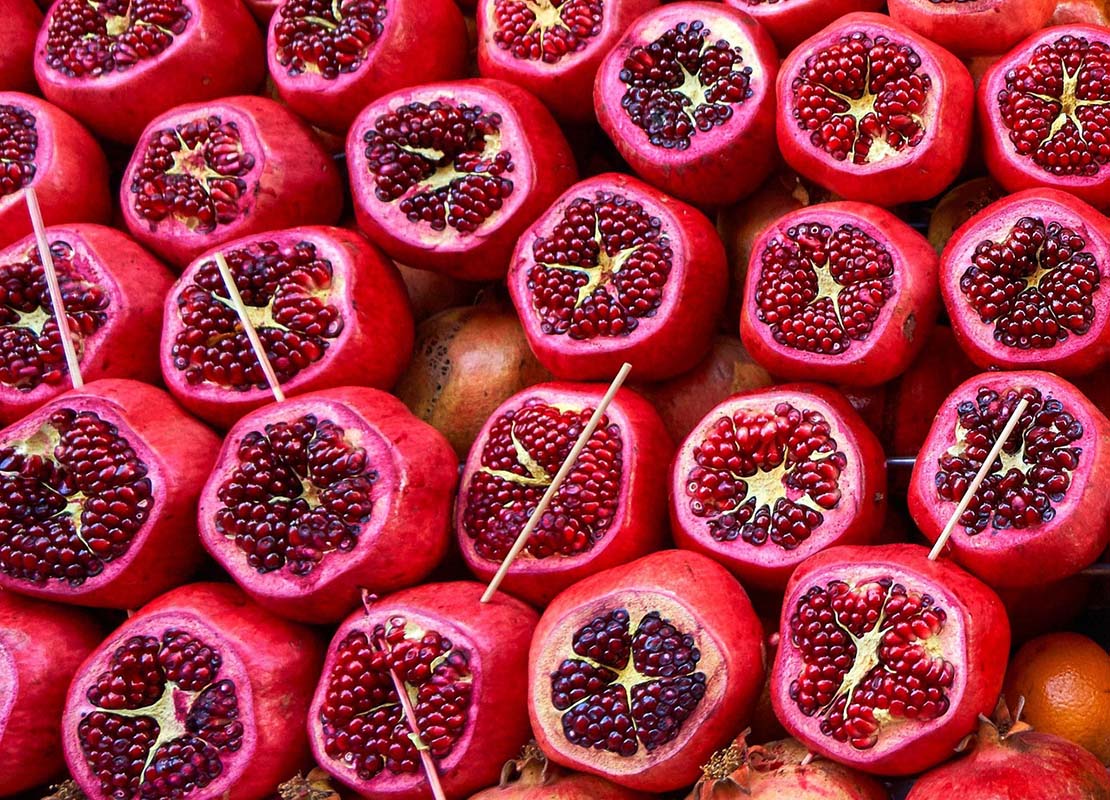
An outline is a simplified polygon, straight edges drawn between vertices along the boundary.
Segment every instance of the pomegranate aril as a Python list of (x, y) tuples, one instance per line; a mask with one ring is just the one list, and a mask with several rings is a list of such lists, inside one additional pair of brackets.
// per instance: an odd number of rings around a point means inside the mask
[(0, 108), (0, 197), (15, 193), (24, 187), (34, 178), (36, 171), (35, 159), (39, 139), (34, 115), (26, 109), (12, 104), (2, 104)]
[(385, 0), (355, 0), (341, 4), (323, 0), (293, 0), (283, 3), (277, 13), (280, 19), (273, 27), (272, 41), (276, 46), (276, 59), (292, 76), (310, 71), (332, 81), (343, 73), (355, 72), (363, 66), (370, 50), (382, 33), (383, 22), (390, 10)]
[(497, 26), (492, 38), (498, 48), (509, 52), (516, 59), (556, 64), (565, 57), (586, 48), (590, 40), (601, 32), (603, 15), (610, 12), (600, 0), (540, 0), (534, 3), (523, 0), (494, 0), (492, 14)]

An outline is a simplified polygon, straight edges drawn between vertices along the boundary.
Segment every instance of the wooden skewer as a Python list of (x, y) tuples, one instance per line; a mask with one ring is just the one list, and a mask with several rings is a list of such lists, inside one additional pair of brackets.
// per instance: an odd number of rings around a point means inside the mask
[(1014, 409), (988, 455), (962, 497), (929, 554), (929, 560), (936, 560), (947, 543), (959, 520), (990, 471), (994, 462), (1012, 433), (1029, 403), (1028, 398), (1022, 397)]
[(550, 504), (559, 488), (573, 467), (579, 455), (598, 426), (606, 410), (631, 370), (630, 363), (624, 363), (596, 408), (564, 461), (509, 551), (506, 555), (482, 596), (480, 602), (484, 604), (489, 602), (494, 596), (513, 562), (519, 554)]
[(65, 310), (57, 274), (49, 244), (46, 235), (41, 211), (34, 188), (29, 186), (25, 191), (25, 197), (47, 283), (54, 315), (58, 329), (71, 382), (74, 389), (80, 389), (84, 384), (77, 355)]
[(269, 386), (277, 402), (283, 402), (286, 398), (255, 328), (249, 317), (247, 309), (242, 299), (228, 264), (223, 254), (217, 252), (214, 258), (228, 293), (231, 302), (239, 317), (242, 326), (254, 351)]

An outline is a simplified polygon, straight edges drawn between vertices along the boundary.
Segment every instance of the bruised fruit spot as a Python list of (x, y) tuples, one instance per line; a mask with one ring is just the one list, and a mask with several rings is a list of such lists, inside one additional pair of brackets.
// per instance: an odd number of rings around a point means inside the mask
[[(494, 424), (482, 446), (480, 467), (473, 475), (466, 493), (462, 525), (480, 557), (500, 562), (512, 546), (593, 413), (594, 408), (561, 408), (534, 399), (519, 409), (507, 411)], [(524, 553), (532, 557), (570, 556), (589, 551), (606, 534), (618, 510), (619, 493), (623, 479), (623, 448), (620, 427), (604, 416), (528, 540)]]
[(100, 574), (108, 563), (125, 555), (153, 507), (152, 490), (147, 468), (115, 425), (92, 412), (64, 409), (55, 410), (30, 437), (0, 445), (0, 570), (13, 579), (41, 585), (54, 580), (77, 586)]
[(1056, 512), (1054, 505), (1064, 501), (1071, 484), (1071, 475), (1078, 467), (1082, 449), (1075, 444), (1084, 436), (1083, 424), (1073, 416), (1061, 401), (1031, 388), (1021, 390), (1011, 389), (1002, 394), (982, 387), (975, 398), (958, 404), (953, 445), (939, 457), (935, 481), (939, 499), (954, 504), (960, 501), (1022, 396), (1030, 402), (992, 468), (960, 518), (961, 529), (968, 535), (978, 535), (990, 527), (997, 531), (1012, 529), (1022, 530), (1052, 521)]
[(78, 738), (88, 766), (99, 782), (102, 793), (119, 800), (168, 800), (184, 797), (207, 786), (224, 772), (223, 759), (241, 749), (244, 732), (235, 682), (219, 676), (224, 662), (219, 651), (187, 632), (170, 628), (159, 638), (152, 636), (132, 636), (116, 649), (109, 666), (86, 691), (86, 698), (96, 709), (84, 715), (78, 727)]
[(472, 676), (467, 652), (434, 630), (424, 630), (400, 617), (393, 617), (387, 625), (377, 624), (369, 638), (364, 631), (351, 631), (339, 645), (320, 716), (326, 752), (330, 759), (356, 773), (359, 779), (369, 780), (384, 771), (396, 774), (418, 774), (422, 767), (390, 671), (402, 682), (416, 716), (419, 737), (435, 760), (447, 759), (466, 728), (472, 697)]
[(657, 611), (648, 612), (634, 622), (626, 609), (615, 609), (593, 619), (575, 633), (572, 645), (577, 658), (567, 658), (551, 676), (551, 704), (562, 713), (562, 729), (569, 743), (629, 757), (637, 753), (641, 745), (650, 752), (675, 739), (706, 693), (706, 674), (696, 671), (701, 655), (694, 636), (680, 631)]
[(944, 715), (949, 709), (949, 692), (954, 685), (955, 667), (944, 656), (939, 640), (948, 616), (932, 597), (885, 578), (853, 586), (836, 579), (823, 586), (813, 586), (803, 595), (790, 620), (790, 640), (802, 659), (801, 674), (791, 683), (790, 697), (807, 717), (818, 717), (820, 733), (859, 750), (868, 750), (880, 742), (883, 727), (934, 720)]
[(493, 11), (496, 28), (493, 39), (498, 48), (508, 51), (517, 59), (555, 64), (567, 55), (584, 49), (589, 40), (600, 33), (604, 17), (604, 0), (495, 0)]
[(841, 501), (840, 478), (847, 464), (847, 456), (839, 450), (829, 423), (820, 412), (779, 402), (771, 412), (745, 408), (716, 420), (694, 450), (695, 465), (688, 473), (685, 490), (692, 514), (705, 520), (711, 537), (718, 542), (735, 541), (738, 537), (752, 546), (763, 546), (768, 540), (787, 551), (797, 549), (824, 521), (824, 513), (836, 509)]
[(662, 300), (664, 287), (672, 266), (673, 252), (661, 221), (635, 201), (610, 192), (598, 191), (593, 199), (577, 198), (571, 202), (550, 234), (536, 239), (531, 251), (535, 262), (528, 273), (533, 308), (539, 317), (544, 334), (567, 335), (574, 340), (626, 336), (638, 328), (640, 319), (653, 317)]
[[(286, 382), (325, 356), (330, 341), (342, 333), (343, 321), (337, 308), (328, 302), (334, 295), (342, 295), (343, 287), (334, 280), (332, 263), (318, 254), (315, 245), (306, 241), (285, 245), (265, 240), (224, 254), (249, 315), (279, 380)], [(210, 261), (200, 266), (191, 282), (182, 288), (176, 300), (182, 328), (175, 337), (172, 352), (175, 366), (192, 386), (206, 381), (236, 391), (267, 388), (268, 384), (231, 301), (216, 264)]]
[(13, 194), (31, 183), (38, 171), (35, 160), (38, 144), (38, 136), (35, 116), (28, 110), (12, 104), (0, 104), (0, 198)]
[(343, 74), (355, 72), (364, 64), (370, 50), (382, 33), (387, 10), (386, 0), (288, 0), (276, 12), (281, 16), (273, 31), (277, 60), (292, 75), (307, 73), (333, 80)]

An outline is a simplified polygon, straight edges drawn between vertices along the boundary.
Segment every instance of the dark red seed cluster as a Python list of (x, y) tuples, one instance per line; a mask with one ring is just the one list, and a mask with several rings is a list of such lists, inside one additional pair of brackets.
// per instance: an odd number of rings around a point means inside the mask
[(277, 12), (280, 16), (273, 33), (277, 60), (292, 75), (307, 73), (320, 75), (329, 80), (357, 71), (365, 61), (372, 46), (381, 35), (387, 11), (386, 0), (350, 0), (340, 3), (329, 0), (291, 0), (282, 4)]
[(237, 124), (214, 115), (189, 121), (153, 134), (130, 186), (135, 212), (153, 224), (172, 217), (196, 231), (206, 233), (238, 219), (249, 196), (247, 176), (257, 167), (254, 156), (244, 150)]
[(702, 655), (693, 636), (680, 631), (657, 611), (651, 611), (638, 620), (634, 632), (628, 610), (617, 609), (592, 619), (576, 632), (571, 646), (578, 658), (567, 658), (551, 676), (551, 703), (562, 715), (563, 732), (569, 742), (578, 746), (603, 750), (627, 757), (635, 755), (641, 745), (649, 752), (676, 738), (705, 695), (706, 675), (695, 671)]
[[(465, 533), (475, 541), (475, 549), (482, 558), (500, 562), (510, 549), (594, 411), (590, 408), (563, 410), (534, 400), (521, 408), (507, 412), (495, 422), (482, 446), (481, 467), (474, 473), (467, 489), (462, 523)], [(621, 428), (604, 416), (528, 541), (524, 552), (534, 558), (574, 555), (590, 550), (606, 533), (618, 511), (620, 491), (624, 481)]]
[[(955, 665), (935, 652), (935, 638), (943, 631), (948, 614), (930, 596), (884, 578), (852, 586), (838, 579), (823, 586), (812, 586), (802, 598), (790, 620), (790, 644), (798, 651), (804, 664), (801, 674), (791, 683), (790, 696), (806, 716), (819, 718), (820, 733), (862, 750), (873, 748), (880, 740), (885, 717), (894, 723), (934, 720), (949, 711), (949, 695), (955, 681)], [(861, 676), (857, 664), (872, 665)]]
[(872, 37), (863, 32), (854, 32), (810, 55), (792, 81), (794, 119), (801, 130), (810, 132), (811, 143), (837, 160), (861, 164), (874, 163), (904, 152), (920, 143), (927, 133), (927, 121), (924, 116), (929, 95), (933, 88), (931, 77), (921, 69), (921, 59), (912, 46), (881, 36)]
[(1054, 505), (1063, 501), (1071, 484), (1071, 474), (1078, 468), (1082, 450), (1078, 443), (1084, 435), (1083, 426), (1059, 399), (1043, 396), (1035, 389), (1009, 390), (1003, 394), (981, 387), (974, 400), (963, 401), (957, 408), (958, 426), (954, 434), (954, 445), (939, 457), (935, 480), (939, 499), (954, 504), (959, 502), (986, 458), (1021, 397), (1027, 397), (1030, 401), (995, 465), (973, 497), (960, 519), (961, 529), (968, 535), (977, 535), (990, 527), (997, 531), (1013, 528), (1019, 530), (1051, 521), (1056, 514)]
[(1028, 62), (1006, 73), (1006, 87), (999, 91), (997, 98), (1002, 122), (1009, 131), (1009, 138), (1017, 153), (1030, 159), (1044, 171), (1054, 175), (1095, 176), (1110, 160), (1110, 43), (1065, 34), (1053, 42), (1043, 44), (1036, 48)]
[(433, 230), (440, 231), (450, 228), (461, 234), (473, 233), (502, 206), (513, 190), (513, 183), (507, 176), (514, 168), (511, 152), (501, 147), (501, 116), (464, 103), (453, 104), (436, 100), (430, 103), (413, 102), (378, 118), (373, 129), (364, 135), (367, 168), (375, 177), (375, 195), (383, 203), (399, 202), (399, 208), (411, 223), (429, 225)]
[(727, 123), (736, 107), (751, 96), (752, 67), (744, 64), (742, 49), (722, 38), (711, 40), (712, 32), (701, 20), (680, 23), (649, 44), (633, 48), (626, 58), (619, 77), (627, 88), (621, 100), (622, 107), (634, 124), (643, 129), (651, 144), (668, 149), (686, 150), (697, 132), (704, 133)]
[(175, 37), (184, 34), (193, 15), (182, 0), (60, 0), (50, 13), (45, 62), (48, 66), (71, 77), (95, 77), (129, 69), (144, 60), (154, 58), (173, 45)]
[[(338, 309), (331, 303), (333, 270), (331, 262), (319, 255), (314, 244), (304, 241), (285, 245), (265, 240), (225, 253), (228, 265), (279, 381), (286, 382), (325, 356), (330, 341), (342, 333), (343, 321)], [(233, 305), (215, 262), (205, 262), (195, 274), (193, 281), (179, 290), (177, 302), (182, 328), (175, 338), (172, 350), (175, 368), (183, 372), (190, 385), (206, 382), (237, 391), (266, 388), (268, 384)]]
[(35, 176), (37, 169), (35, 160), (38, 146), (38, 133), (36, 129), (36, 118), (29, 110), (12, 104), (0, 104), (0, 198), (15, 193), (29, 184)]
[(325, 750), (330, 758), (352, 769), (361, 780), (370, 780), (385, 770), (395, 774), (420, 772), (421, 760), (413, 744), (391, 674), (396, 674), (409, 692), (421, 739), (437, 761), (447, 757), (465, 730), (471, 702), (472, 679), (466, 651), (433, 630), (416, 632), (401, 618), (393, 618), (388, 626), (378, 624), (370, 636), (361, 631), (351, 631), (339, 645), (320, 720), (325, 736)]
[(603, 0), (495, 0), (493, 11), (496, 28), (493, 39), (498, 48), (511, 52), (516, 59), (556, 64), (568, 54), (577, 52), (585, 48), (591, 39), (600, 33), (605, 13)]
[(628, 335), (638, 327), (641, 319), (653, 317), (663, 299), (663, 292), (672, 266), (673, 252), (660, 219), (646, 211), (640, 203), (621, 195), (599, 190), (592, 199), (581, 197), (571, 202), (550, 234), (536, 239), (532, 254), (535, 262), (528, 274), (533, 306), (545, 334), (566, 335), (577, 340)]
[(124, 555), (152, 509), (152, 488), (146, 466), (114, 425), (93, 412), (59, 409), (28, 439), (0, 444), (0, 569), (11, 578), (36, 584), (62, 580), (76, 587), (102, 572), (106, 564)]
[(847, 464), (847, 455), (839, 450), (829, 423), (820, 412), (779, 402), (772, 411), (740, 410), (715, 421), (700, 444), (694, 448), (695, 466), (687, 473), (686, 492), (692, 514), (705, 519), (710, 535), (717, 541), (735, 541), (738, 537), (749, 544), (760, 547), (769, 541), (786, 550), (794, 550), (826, 520), (824, 514), (837, 508), (841, 497), (839, 479)]

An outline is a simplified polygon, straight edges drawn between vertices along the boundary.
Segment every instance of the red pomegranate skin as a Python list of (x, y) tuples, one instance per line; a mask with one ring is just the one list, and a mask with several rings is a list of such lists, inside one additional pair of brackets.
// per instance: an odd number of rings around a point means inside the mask
[(4, 12), (4, 25), (0, 30), (0, 91), (34, 91), (36, 87), (33, 65), (35, 42), (43, 17), (42, 11), (33, 0), (7, 0)]
[[(361, 661), (355, 675), (343, 674), (335, 690), (329, 684), (343, 660), (343, 644), (350, 637), (373, 638), (375, 634), (388, 636), (393, 620), (402, 621), (409, 638), (426, 634), (438, 639), (423, 650), (430, 655), (447, 648), (465, 661), (447, 660), (455, 669), (453, 675), (443, 670), (436, 671), (437, 689), (419, 678), (419, 671), (398, 672), (415, 703), (434, 702), (449, 687), (469, 679), (468, 700), (456, 700), (456, 707), (466, 706), (462, 729), (453, 728), (433, 742), (426, 726), (421, 728), (422, 739), (431, 746), (442, 788), (448, 798), (463, 798), (496, 781), (504, 763), (513, 757), (529, 738), (525, 680), (527, 646), (539, 618), (529, 606), (501, 593), (485, 605), (479, 602), (485, 586), (473, 582), (459, 581), (419, 585), (370, 602), (367, 608), (355, 611), (342, 623), (331, 642), (309, 714), (309, 733), (316, 762), (340, 782), (363, 796), (383, 800), (431, 800), (432, 794), (416, 753), (407, 738), (409, 727), (399, 723), (395, 733), (405, 743), (394, 742), (389, 759), (410, 760), (408, 771), (398, 772), (387, 766), (369, 778), (360, 778), (351, 762), (328, 755), (324, 715), (334, 691), (338, 699), (351, 697), (347, 685), (362, 686), (381, 694), (383, 707), (397, 707), (393, 685), (378, 689), (387, 680), (385, 671)], [(384, 640), (395, 659), (402, 644)], [(415, 653), (410, 649), (404, 663), (413, 663)], [(443, 738), (449, 741), (445, 753), (440, 750)]]
[[(763, 632), (744, 589), (724, 568), (698, 553), (666, 549), (577, 582), (558, 596), (545, 611), (533, 637), (529, 658), (529, 704), (532, 726), (538, 744), (551, 760), (575, 770), (601, 776), (630, 789), (648, 792), (673, 791), (692, 783), (713, 751), (730, 741), (749, 722), (763, 682)], [(652, 631), (669, 640), (682, 656), (681, 664), (661, 673), (651, 663), (652, 651), (641, 651), (644, 661), (621, 681), (637, 679), (644, 693), (657, 692), (667, 680), (658, 675), (674, 675), (671, 685), (687, 713), (676, 730), (638, 729), (655, 743), (650, 751), (641, 739), (633, 739), (637, 749), (629, 756), (568, 740), (562, 717), (576, 706), (559, 708), (553, 704), (554, 682), (564, 667), (581, 669), (596, 676), (583, 696), (600, 697), (617, 667), (628, 668), (627, 644), (593, 659), (595, 638), (584, 639), (579, 651), (571, 644), (593, 627), (597, 634), (617, 636), (617, 643), (655, 641)], [(623, 690), (612, 706), (642, 722), (649, 713), (638, 704), (633, 708)], [(694, 659), (685, 648), (695, 647)], [(693, 685), (704, 689), (699, 698)]]
[[(91, 0), (59, 0), (49, 9), (35, 45), (35, 76), (46, 98), (78, 118), (100, 137), (129, 145), (134, 144), (150, 121), (176, 106), (254, 92), (262, 83), (265, 73), (262, 35), (242, 0), (160, 0), (159, 4), (133, 5), (121, 16)], [(149, 55), (138, 55), (140, 40)]]
[[(52, 247), (57, 245), (60, 251), (53, 255), (56, 268), (71, 276), (74, 264), (79, 284), (67, 283), (72, 293), (63, 288), (63, 297), (72, 318), (79, 315), (78, 325), (70, 322), (71, 335), (87, 324), (92, 330), (79, 338), (78, 360), (83, 379), (126, 378), (156, 384), (160, 377), (156, 340), (149, 333), (161, 327), (163, 301), (174, 280), (168, 269), (126, 235), (107, 227), (90, 224), (74, 224), (47, 228), (45, 234)], [(49, 362), (40, 361), (35, 380), (27, 383), (0, 378), (0, 423), (9, 424), (71, 387), (61, 348), (61, 337), (51, 334), (50, 347), (42, 347), (40, 335), (28, 343), (26, 329), (18, 327), (19, 316), (0, 327), (0, 369), (13, 371), (26, 357), (25, 348), (31, 347)], [(23, 276), (22, 265), (40, 262), (35, 238), (31, 234), (0, 252), (0, 284), (9, 285), (16, 268)], [(53, 315), (44, 277), (31, 285), (41, 288), (41, 299), (21, 308), (24, 313)], [(29, 284), (25, 278), (0, 293), (9, 302)], [(74, 315), (74, 299), (89, 299), (80, 306), (89, 313)], [(42, 324), (56, 332), (56, 326), (50, 319)], [(39, 380), (44, 373), (50, 376), (47, 380)]]
[(1025, 37), (1044, 26), (1052, 15), (1056, 0), (976, 0), (972, 4), (962, 0), (890, 0), (889, 11), (892, 18), (960, 57), (1003, 53)]
[[(310, 623), (337, 622), (356, 607), (363, 589), (380, 594), (420, 582), (438, 565), (448, 550), (451, 508), (456, 484), (457, 459), (452, 448), (434, 428), (413, 416), (398, 399), (382, 391), (361, 387), (343, 387), (301, 395), (260, 409), (242, 418), (229, 432), (202, 493), (198, 511), (198, 529), (206, 550), (258, 604), (283, 617)], [(267, 535), (256, 528), (264, 523), (267, 503), (293, 510), (286, 516), (272, 516), (274, 526), (289, 525), (282, 539), (287, 542), (300, 525), (307, 533), (315, 526), (338, 525), (347, 530), (341, 543), (329, 542), (322, 557), (286, 550), (278, 567), (252, 563), (235, 538), (242, 535), (253, 549)], [(295, 424), (310, 416), (322, 423), (307, 436), (278, 439), (279, 432), (267, 437), (273, 426)], [(280, 483), (290, 474), (311, 486), (301, 490), (302, 502), (277, 499), (290, 490)], [(343, 514), (356, 502), (371, 506), (360, 516)], [(339, 427), (333, 438), (325, 439), (324, 423)], [(288, 454), (277, 456), (278, 441), (287, 442)], [(226, 513), (242, 527), (221, 521)], [(363, 469), (351, 466), (361, 453)], [(322, 549), (310, 539), (303, 548)], [(300, 574), (306, 563), (312, 570)]]
[(799, 44), (822, 28), (848, 13), (865, 11), (879, 12), (884, 4), (880, 0), (803, 0), (799, 2), (792, 0), (726, 0), (727, 4), (750, 15), (768, 31), (781, 54), (787, 54)]
[(61, 717), (67, 687), (77, 669), (91, 651), (100, 644), (102, 634), (98, 621), (86, 611), (22, 597), (12, 592), (0, 591), (0, 702), (0, 795), (7, 797), (39, 786), (63, 774), (65, 769), (58, 721)]
[[(97, 780), (82, 748), (81, 722), (97, 711), (127, 720), (122, 711), (149, 707), (153, 692), (142, 699), (121, 697), (115, 711), (89, 697), (132, 637), (154, 637), (163, 647), (150, 675), (161, 677), (162, 691), (168, 682), (174, 688), (161, 698), (172, 697), (172, 709), (161, 709), (183, 729), (189, 712), (201, 714), (188, 665), (197, 665), (197, 673), (209, 668), (205, 653), (194, 650), (172, 665), (165, 650), (167, 633), (179, 632), (217, 652), (216, 687), (231, 682), (237, 704), (234, 718), (242, 727), (241, 744), (235, 749), (208, 741), (223, 767), (212, 782), (182, 794), (192, 800), (261, 800), (273, 794), (280, 783), (311, 763), (304, 724), (314, 684), (323, 659), (324, 647), (317, 631), (276, 617), (249, 600), (237, 587), (228, 584), (194, 583), (170, 591), (138, 610), (85, 660), (70, 686), (62, 722), (63, 747), (70, 773), (89, 800), (140, 797), (135, 788), (115, 796)], [(170, 757), (146, 765), (146, 778), (160, 763), (166, 775), (180, 775), (181, 760)], [(207, 724), (226, 737), (226, 727), (236, 724), (215, 714), (201, 717), (194, 725)], [(151, 676), (141, 674), (127, 689), (113, 681), (112, 688), (121, 693), (145, 686), (152, 689)], [(135, 746), (126, 755), (149, 754), (134, 734), (128, 739)], [(166, 788), (152, 788), (156, 797), (173, 796)], [(176, 664), (183, 664), (184, 674), (173, 680)], [(153, 715), (132, 715), (131, 719), (162, 719)]]
[(257, 18), (259, 22), (265, 25), (276, 12), (285, 0), (244, 0), (245, 4), (251, 12)]
[(82, 125), (61, 109), (39, 98), (17, 92), (0, 92), (0, 146), (4, 149), (7, 165), (0, 181), (0, 247), (5, 247), (33, 232), (23, 188), (34, 188), (43, 216), (44, 224), (48, 226), (79, 222), (100, 223), (109, 221), (111, 209), (107, 161), (99, 145)]
[[(775, 713), (789, 732), (815, 753), (875, 775), (908, 775), (927, 769), (948, 758), (961, 739), (974, 730), (978, 717), (994, 708), (1002, 685), (1010, 642), (1010, 631), (1004, 608), (993, 590), (948, 560), (929, 561), (927, 549), (910, 543), (866, 547), (851, 546), (830, 548), (810, 558), (796, 569), (787, 586), (780, 624), (781, 639), (773, 668), (771, 690)], [(805, 664), (792, 630), (792, 619), (807, 595), (825, 596), (826, 584), (843, 581), (856, 596), (869, 585), (895, 596), (879, 582), (889, 579), (916, 596), (917, 611), (908, 626), (929, 625), (925, 646), (899, 651), (907, 658), (942, 660), (932, 668), (941, 671), (941, 684), (933, 671), (929, 691), (943, 685), (944, 672), (950, 672), (947, 709), (931, 719), (886, 716), (876, 731), (877, 741), (863, 749), (820, 732), (817, 720), (805, 715), (791, 695), (793, 685), (800, 677)], [(935, 611), (927, 614), (926, 596), (945, 614), (938, 632)], [(876, 640), (871, 644), (875, 667), (884, 662)], [(908, 688), (920, 679), (904, 675), (897, 686)], [(865, 699), (852, 695), (863, 716), (869, 712)], [(832, 632), (840, 637), (851, 636), (840, 622)], [(889, 642), (896, 634), (889, 627), (882, 641)], [(859, 613), (866, 613), (867, 604), (860, 604)], [(861, 739), (869, 737), (859, 728)]]
[[(0, 568), (0, 587), (22, 594), (86, 606), (133, 609), (189, 579), (200, 562), (202, 551), (195, 533), (196, 502), (205, 477), (213, 467), (220, 439), (209, 429), (185, 413), (163, 390), (128, 379), (102, 379), (56, 397), (28, 416), (0, 431), (0, 452), (16, 447), (22, 453), (45, 455), (52, 452), (55, 464), (62, 464), (67, 483), (67, 504), (80, 503), (83, 525), (105, 529), (97, 541), (97, 556), (123, 531), (131, 534), (129, 547), (111, 559), (101, 558), (101, 572), (89, 576), (87, 569), (76, 576), (35, 579), (26, 575), (13, 575), (14, 548), (19, 528), (2, 530), (4, 564)], [(111, 454), (99, 434), (94, 440), (84, 436), (51, 450), (50, 441), (53, 413), (70, 410), (76, 413), (92, 412), (113, 429), (123, 442), (113, 440)], [(112, 515), (122, 512), (102, 508), (107, 501), (144, 503), (134, 478), (128, 483), (123, 477), (134, 475), (137, 467), (127, 459), (127, 446), (144, 466), (151, 487), (146, 516), (136, 531), (123, 524), (135, 519), (133, 511), (120, 522)], [(0, 504), (21, 500), (12, 481), (15, 467), (5, 454), (0, 478), (8, 486), (0, 496)], [(87, 484), (94, 477), (86, 471), (85, 455), (94, 466), (112, 470), (118, 483), (105, 486)], [(0, 523), (14, 524), (16, 509), (35, 514), (23, 506), (7, 507), (0, 515)], [(84, 549), (62, 549), (62, 539), (55, 535), (48, 540), (63, 554), (83, 555)], [(51, 486), (64, 479), (60, 474)], [(106, 481), (102, 472), (96, 479)]]
[(522, 757), (505, 765), (499, 785), (481, 791), (471, 796), (468, 800), (649, 800), (653, 796), (616, 785), (598, 776), (566, 771), (548, 761), (534, 744), (526, 746)]

